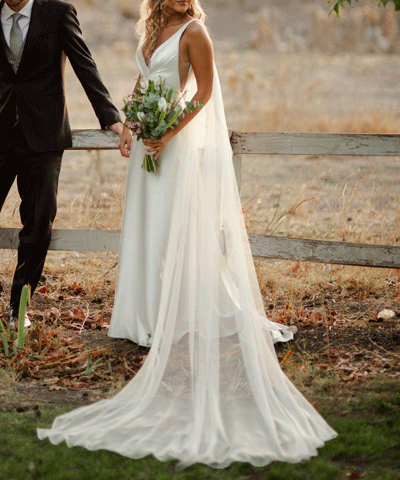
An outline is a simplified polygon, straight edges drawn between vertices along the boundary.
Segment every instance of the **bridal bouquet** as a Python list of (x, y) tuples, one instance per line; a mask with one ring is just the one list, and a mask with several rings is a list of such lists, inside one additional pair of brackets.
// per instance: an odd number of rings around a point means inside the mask
[[(171, 89), (165, 88), (165, 80), (160, 76), (156, 78), (151, 78), (147, 81), (141, 81), (133, 94), (124, 99), (124, 105), (122, 109), (129, 123), (128, 126), (134, 133), (137, 139), (148, 139), (157, 140), (164, 136), (168, 129), (181, 125), (180, 120), (182, 116), (204, 105), (198, 102), (186, 102), (186, 108), (182, 109), (179, 103), (183, 95)], [(145, 153), (142, 168), (149, 172), (156, 172), (158, 168), (158, 162), (154, 159), (152, 154)]]

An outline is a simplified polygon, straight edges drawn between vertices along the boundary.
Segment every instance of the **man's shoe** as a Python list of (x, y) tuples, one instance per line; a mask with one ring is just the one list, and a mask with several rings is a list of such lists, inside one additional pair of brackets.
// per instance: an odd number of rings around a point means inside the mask
[[(13, 308), (10, 309), (9, 318), (9, 326), (12, 328), (18, 328), (18, 315)], [(27, 314), (25, 314), (24, 325), (25, 328), (29, 328), (31, 326), (31, 322)]]

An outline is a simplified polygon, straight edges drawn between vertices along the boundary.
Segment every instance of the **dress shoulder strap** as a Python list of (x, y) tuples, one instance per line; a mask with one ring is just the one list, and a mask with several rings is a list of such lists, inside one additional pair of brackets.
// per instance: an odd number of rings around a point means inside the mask
[(181, 34), (178, 36), (181, 37), (183, 33), (187, 28), (189, 25), (190, 24), (198, 20), (194, 18), (193, 18), (187, 22), (183, 25), (182, 26), (176, 33), (180, 32)]

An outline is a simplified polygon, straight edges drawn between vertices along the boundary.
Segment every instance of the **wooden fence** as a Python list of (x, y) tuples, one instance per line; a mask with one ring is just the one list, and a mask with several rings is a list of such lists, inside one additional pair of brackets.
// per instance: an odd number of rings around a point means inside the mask
[[(238, 132), (231, 132), (230, 137), (234, 155), (234, 166), (239, 188), (241, 181), (241, 154), (317, 155), (376, 156), (400, 156), (400, 135), (388, 134), (343, 134), (295, 133)], [(286, 259), (336, 264), (394, 268), (400, 268), (400, 247), (381, 245), (372, 245), (325, 241), (250, 234), (249, 238), (253, 255), (267, 258)], [(120, 231), (110, 230), (80, 230), (54, 229), (50, 250), (84, 251), (118, 251)], [(118, 148), (118, 136), (111, 131), (89, 130), (74, 130), (73, 135), (73, 150), (114, 150)], [(17, 247), (19, 229), (11, 228), (0, 228), (0, 248), (8, 249)]]

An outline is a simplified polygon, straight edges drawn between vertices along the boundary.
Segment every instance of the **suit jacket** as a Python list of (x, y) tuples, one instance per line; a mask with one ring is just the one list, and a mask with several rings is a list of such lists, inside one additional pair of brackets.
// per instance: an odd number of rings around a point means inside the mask
[[(64, 78), (64, 69), (67, 56), (91, 103), (102, 128), (112, 124), (119, 120), (118, 112), (110, 98), (109, 93), (103, 84), (94, 61), (82, 35), (75, 9), (72, 5), (59, 0), (34, 0), (30, 23), (21, 60), (17, 73), (14, 72), (6, 56), (7, 45), (0, 23), (0, 149), (9, 137), (9, 131), (15, 123), (17, 109), (25, 139), (32, 150), (39, 152), (63, 150), (72, 146), (71, 133), (65, 99)], [(5, 1), (0, 0), (0, 11)]]

